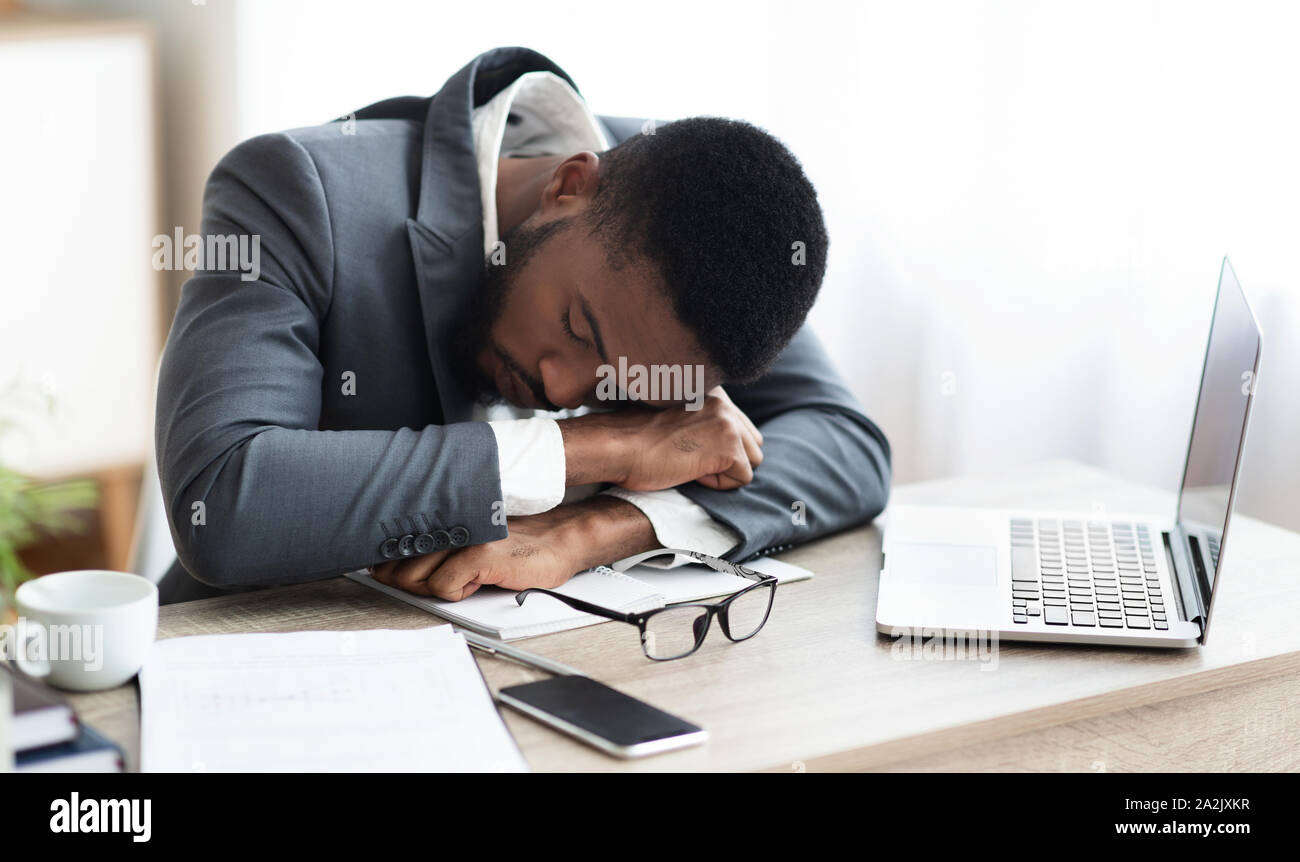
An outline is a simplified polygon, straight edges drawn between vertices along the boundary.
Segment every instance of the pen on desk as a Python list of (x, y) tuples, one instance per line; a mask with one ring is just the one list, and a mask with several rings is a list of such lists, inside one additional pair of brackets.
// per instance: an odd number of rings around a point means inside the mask
[(559, 675), (586, 677), (585, 673), (572, 667), (515, 647), (496, 639), (462, 628), (453, 629), (462, 635), (470, 646), (489, 653), (498, 654), (522, 663)]

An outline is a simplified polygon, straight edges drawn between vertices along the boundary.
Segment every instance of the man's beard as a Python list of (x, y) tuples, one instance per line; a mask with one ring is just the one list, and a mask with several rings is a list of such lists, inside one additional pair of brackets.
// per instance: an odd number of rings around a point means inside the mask
[(517, 226), (502, 238), (506, 255), (506, 264), (493, 263), (491, 255), (485, 257), (474, 295), (469, 303), (467, 313), (458, 323), (450, 341), (450, 368), (463, 388), (484, 405), (503, 403), (505, 398), (497, 391), (495, 379), (481, 369), (478, 359), (485, 349), (493, 351), (532, 391), (540, 403), (548, 404), (541, 382), (535, 379), (492, 339), (492, 330), (504, 311), (507, 300), (515, 285), (515, 278), (524, 268), (528, 259), (546, 243), (552, 236), (570, 225), (572, 219), (563, 219), (532, 227), (525, 222)]
[(480, 355), (491, 342), (491, 330), (501, 315), (511, 285), (506, 266), (493, 265), (485, 258), (473, 296), (468, 304), (467, 312), (457, 324), (450, 338), (450, 369), (464, 391), (471, 393), (479, 404), (487, 405), (502, 402), (504, 398), (496, 391), (494, 379), (482, 370), (478, 361)]

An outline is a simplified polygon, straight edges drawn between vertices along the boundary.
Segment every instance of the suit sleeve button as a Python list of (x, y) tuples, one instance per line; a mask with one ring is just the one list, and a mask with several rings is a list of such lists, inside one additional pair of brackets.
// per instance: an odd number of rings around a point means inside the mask
[(394, 559), (400, 556), (398, 548), (398, 540), (394, 538), (390, 537), (380, 545), (379, 550), (382, 556), (387, 559)]
[(451, 546), (451, 538), (449, 533), (445, 530), (439, 529), (432, 534), (434, 542), (434, 550), (443, 550)]
[(452, 546), (457, 547), (465, 546), (469, 541), (470, 535), (468, 530), (462, 526), (455, 526), (449, 532), (450, 541)]
[(421, 533), (415, 539), (415, 549), (418, 554), (423, 555), (431, 553), (435, 548), (435, 541), (433, 536), (429, 533)]
[(415, 537), (411, 534), (406, 534), (401, 537), (398, 542), (398, 552), (401, 557), (408, 557), (414, 555)]

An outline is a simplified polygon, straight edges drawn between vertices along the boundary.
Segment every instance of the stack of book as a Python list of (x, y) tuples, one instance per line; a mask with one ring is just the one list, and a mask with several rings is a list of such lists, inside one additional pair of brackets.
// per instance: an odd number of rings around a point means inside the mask
[(7, 674), (11, 679), (13, 693), (13, 713), (10, 725), (10, 742), (14, 751), (15, 772), (124, 772), (124, 755), (119, 747), (79, 720), (69, 703), (60, 693), (0, 661), (0, 673)]

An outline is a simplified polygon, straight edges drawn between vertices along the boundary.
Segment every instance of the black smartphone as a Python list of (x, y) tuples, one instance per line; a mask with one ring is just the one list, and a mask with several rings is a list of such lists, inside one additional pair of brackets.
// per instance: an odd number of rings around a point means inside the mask
[(496, 695), (500, 702), (603, 751), (622, 758), (635, 758), (699, 744), (707, 740), (707, 730), (585, 676), (565, 675), (503, 688)]

